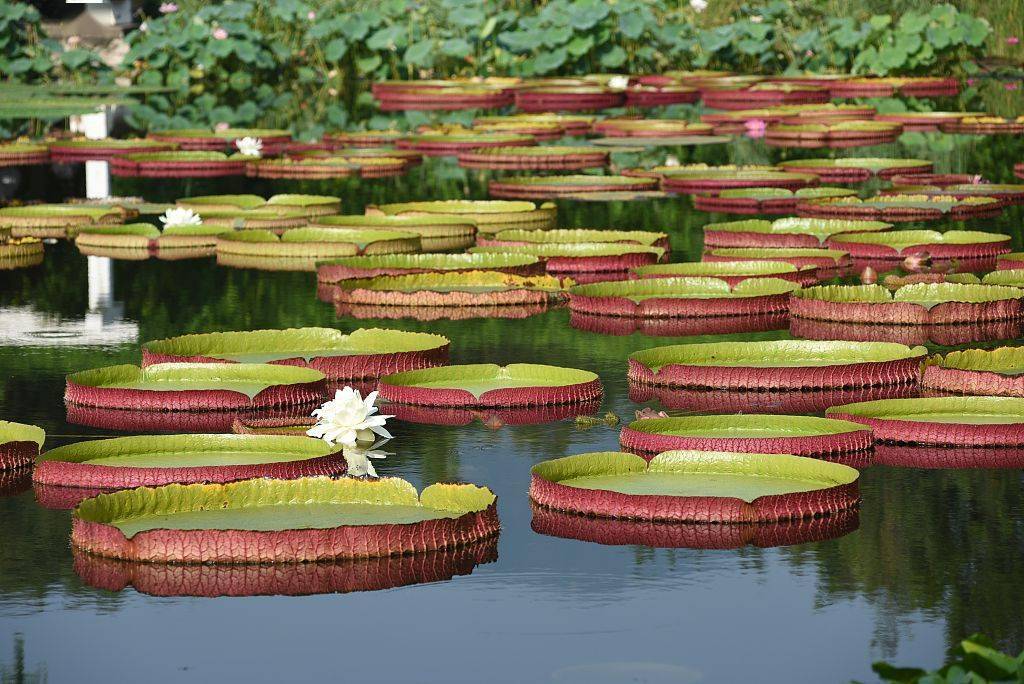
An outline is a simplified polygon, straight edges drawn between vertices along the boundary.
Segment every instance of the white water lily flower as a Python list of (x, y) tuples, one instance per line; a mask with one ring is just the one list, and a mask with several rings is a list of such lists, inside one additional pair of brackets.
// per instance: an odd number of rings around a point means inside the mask
[(167, 209), (164, 214), (159, 217), (159, 221), (166, 227), (170, 226), (189, 225), (200, 225), (203, 223), (200, 215), (189, 208), (175, 207)]
[(347, 447), (356, 447), (358, 442), (372, 442), (379, 436), (390, 439), (391, 435), (384, 427), (390, 415), (377, 415), (378, 408), (374, 406), (377, 396), (377, 391), (369, 393), (364, 400), (359, 391), (348, 386), (336, 391), (335, 398), (324, 403), (322, 407), (313, 411), (311, 415), (317, 419), (317, 423), (306, 432), (309, 436), (322, 439), (329, 444), (337, 444)]
[[(343, 453), (347, 466), (346, 474), (353, 477), (377, 477), (377, 473), (369, 459), (382, 459), (394, 454), (374, 448), (367, 449), (353, 449), (345, 448)], [(387, 440), (383, 440), (373, 445), (375, 447), (387, 442)]]
[(675, 155), (667, 155), (663, 166), (670, 167), (676, 167), (680, 166), (680, 162), (679, 158)]
[(690, 0), (690, 4), (691, 8), (698, 12), (703, 12), (708, 6), (708, 0)]
[(753, 23), (762, 23), (763, 21), (763, 16), (759, 15), (754, 15), (750, 17), (750, 21)]
[(607, 86), (612, 89), (624, 89), (628, 87), (629, 83), (629, 76), (617, 75), (610, 78), (607, 83)]
[(245, 156), (258, 157), (262, 157), (263, 142), (261, 138), (256, 138), (247, 136), (239, 139), (236, 139), (234, 143), (240, 154)]

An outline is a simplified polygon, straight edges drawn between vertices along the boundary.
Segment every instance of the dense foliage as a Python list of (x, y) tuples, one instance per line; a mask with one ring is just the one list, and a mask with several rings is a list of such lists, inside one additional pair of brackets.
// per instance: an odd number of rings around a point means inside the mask
[(77, 81), (80, 77), (95, 78), (104, 67), (93, 51), (75, 46), (66, 48), (56, 41), (48, 38), (42, 28), (40, 13), (34, 6), (26, 2), (0, 0), (0, 76), (22, 83), (35, 83), (59, 80)]
[(953, 648), (949, 660), (941, 669), (930, 672), (917, 668), (899, 668), (883, 662), (874, 663), (873, 669), (883, 681), (904, 684), (985, 684), (989, 682), (1024, 682), (1024, 651), (1015, 657), (1001, 652), (983, 635), (975, 634), (962, 641)]

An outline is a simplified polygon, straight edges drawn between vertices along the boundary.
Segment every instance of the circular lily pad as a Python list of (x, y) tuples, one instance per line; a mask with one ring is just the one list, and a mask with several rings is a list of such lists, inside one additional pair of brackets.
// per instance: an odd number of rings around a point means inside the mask
[(545, 245), (562, 244), (577, 244), (588, 243), (593, 244), (612, 243), (633, 244), (658, 247), (668, 252), (669, 242), (667, 233), (651, 231), (635, 231), (595, 229), (578, 229), (524, 230), (516, 229), (502, 231), (491, 236), (481, 236), (478, 242), (479, 246)]
[(176, 202), (177, 206), (191, 208), (205, 217), (204, 211), (214, 210), (225, 211), (260, 209), (260, 208), (302, 210), (307, 217), (317, 217), (336, 214), (341, 210), (341, 198), (333, 196), (294, 194), (278, 194), (265, 199), (258, 195), (211, 195), (180, 198)]
[(217, 177), (245, 175), (248, 158), (234, 153), (230, 156), (222, 152), (204, 151), (171, 151), (167, 152), (132, 153), (111, 158), (109, 162), (110, 174), (116, 176), (163, 178)]
[(10, 270), (38, 265), (44, 260), (44, 246), (42, 241), (35, 237), (27, 237), (13, 238), (5, 234), (0, 229), (0, 270)]
[(394, 403), (420, 405), (454, 407), (507, 407), (580, 403), (600, 399), (603, 392), (599, 377), (594, 373), (583, 370), (536, 364), (511, 364), (504, 366), (493, 364), (473, 364), (432, 368), (394, 374), (381, 378), (378, 388), (381, 398)]
[(217, 244), (218, 257), (229, 254), (250, 257), (261, 257), (279, 259), (302, 259), (308, 261), (312, 271), (316, 259), (358, 255), (413, 253), (419, 251), (420, 239), (417, 234), (405, 232), (367, 229), (315, 228), (287, 229), (280, 237), (271, 231), (257, 230), (236, 231), (220, 235)]
[(894, 292), (882, 285), (831, 285), (806, 288), (794, 293), (790, 303), (790, 313), (792, 317), (852, 323), (914, 325), (948, 324), (1017, 319), (1024, 317), (1024, 290), (1004, 286), (945, 282), (947, 283), (922, 283), (905, 285)]
[(698, 90), (687, 86), (675, 85), (654, 86), (650, 85), (638, 85), (627, 88), (625, 92), (626, 96), (625, 107), (644, 108), (658, 107), (679, 104), (686, 104), (693, 103), (699, 100), (700, 94)]
[(87, 226), (81, 229), (75, 239), (76, 246), (83, 254), (123, 259), (144, 260), (154, 255), (164, 259), (195, 258), (214, 255), (218, 235), (225, 232), (225, 228), (214, 225), (187, 225), (169, 226), (162, 232), (151, 224), (123, 224), (108, 226)]
[(1007, 204), (1024, 204), (1024, 184), (964, 183), (966, 184), (947, 184), (940, 187), (933, 185), (895, 185), (889, 189), (881, 190), (882, 194), (942, 196), (960, 199), (972, 197), (989, 197), (998, 199)]
[(521, 123), (528, 124), (535, 123), (540, 124), (553, 123), (563, 128), (566, 134), (572, 136), (580, 136), (591, 132), (592, 124), (597, 120), (597, 116), (578, 114), (539, 113), (531, 114), (519, 113), (506, 116), (493, 116), (477, 117), (473, 122), (474, 127), (505, 123)]
[(857, 423), (811, 416), (739, 414), (728, 415), (687, 416), (636, 420), (625, 427), (620, 434), (620, 444), (626, 449), (647, 457), (661, 452), (673, 450), (716, 451), (769, 454), (787, 454), (840, 462), (854, 466), (868, 465), (873, 441), (871, 430)]
[(443, 86), (432, 86), (424, 87), (418, 81), (382, 88), (376, 88), (373, 92), (381, 112), (400, 111), (451, 111), (469, 109), (492, 109), (512, 105), (513, 93), (503, 88), (490, 86), (485, 84), (463, 84), (450, 82)]
[(964, 116), (955, 120), (942, 122), (938, 129), (945, 133), (953, 133), (983, 135), (1018, 135), (1024, 133), (1024, 116), (1019, 116), (1014, 118), (984, 115), (982, 116)]
[(685, 136), (638, 136), (597, 138), (590, 141), (592, 145), (617, 148), (624, 152), (634, 150), (643, 152), (647, 147), (679, 147), (724, 144), (732, 142), (732, 138), (728, 136), (714, 135), (689, 135)]
[(480, 233), (491, 233), (513, 228), (528, 229), (547, 229), (555, 227), (557, 219), (557, 209), (553, 203), (537, 204), (525, 201), (485, 200), (438, 200), (430, 201), (388, 204), (367, 207), (367, 215), (380, 215), (410, 217), (433, 216), (438, 214), (458, 217), (474, 221)]
[(976, 116), (982, 114), (977, 112), (929, 111), (916, 112), (877, 113), (874, 120), (901, 124), (906, 131), (938, 131), (943, 123), (958, 121), (966, 116)]
[(705, 106), (713, 109), (736, 110), (748, 109), (754, 106), (763, 106), (793, 104), (818, 104), (830, 102), (830, 89), (821, 86), (780, 83), (756, 83), (752, 85), (732, 84), (725, 86), (721, 82), (700, 88), (702, 101)]
[(515, 105), (517, 109), (529, 113), (601, 110), (622, 105), (625, 100), (625, 94), (621, 91), (610, 90), (599, 86), (551, 86), (519, 89), (515, 93)]
[(335, 476), (346, 473), (346, 463), (340, 447), (306, 437), (235, 435), (215, 435), (209, 434), (124, 437), (74, 443), (48, 451), (38, 459), (33, 476), (34, 483), (57, 486), (117, 489), (170, 484), (223, 483), (260, 477), (287, 479), (322, 475)]
[(1012, 252), (997, 256), (996, 262), (998, 270), (1020, 270), (1024, 269), (1024, 252)]
[(706, 248), (735, 247), (819, 248), (831, 237), (838, 234), (875, 233), (892, 229), (892, 224), (880, 221), (812, 219), (804, 218), (785, 218), (772, 221), (764, 220), (744, 220), (704, 225), (704, 244)]
[(993, 350), (973, 349), (949, 352), (943, 357), (937, 356), (930, 359), (923, 372), (922, 385), (926, 388), (959, 394), (1024, 397), (1024, 347), (1001, 347)]
[(373, 147), (391, 145), (406, 136), (408, 133), (392, 129), (385, 129), (381, 130), (351, 131), (325, 133), (324, 140), (335, 144), (356, 147)]
[(706, 317), (744, 315), (761, 315), (787, 311), (790, 292), (799, 288), (799, 284), (775, 278), (757, 278), (744, 280), (734, 285), (717, 278), (682, 278), (668, 277), (610, 282), (599, 282), (572, 287), (569, 291), (569, 309), (574, 312), (614, 316), (663, 318), (684, 317)]
[(738, 524), (817, 517), (857, 507), (860, 501), (857, 470), (840, 464), (785, 454), (757, 454), (724, 452), (670, 451), (658, 455), (649, 461), (639, 456), (618, 452), (603, 452), (575, 455), (538, 463), (531, 470), (530, 498), (540, 506), (601, 518), (622, 518), (663, 521)]
[(391, 373), (446, 364), (450, 341), (441, 335), (385, 329), (357, 329), (347, 334), (335, 329), (310, 327), (278, 330), (261, 330), (194, 334), (147, 342), (142, 346), (143, 366), (173, 362), (206, 363), (267, 363), (309, 367), (321, 371), (330, 381), (378, 378)]
[(5, 167), (42, 164), (49, 161), (50, 155), (48, 146), (44, 144), (38, 144), (14, 142), (0, 143), (0, 167)]
[(659, 264), (637, 267), (630, 271), (633, 276), (639, 278), (711, 278), (723, 280), (731, 287), (745, 280), (764, 278), (782, 279), (802, 285), (810, 285), (818, 282), (816, 265), (804, 264), (797, 266), (784, 261), (754, 260), (744, 261), (738, 260), (711, 261)]
[(420, 250), (424, 252), (446, 252), (465, 249), (476, 243), (477, 229), (474, 220), (457, 216), (392, 216), (370, 215), (348, 215), (346, 216), (328, 216), (315, 219), (309, 226), (315, 228), (376, 229), (419, 234), (420, 238)]
[(470, 253), (493, 253), (527, 255), (534, 256), (542, 260), (548, 273), (564, 275), (615, 272), (625, 272), (631, 268), (657, 262), (665, 255), (663, 248), (624, 243), (557, 243), (553, 244), (539, 243), (537, 244), (486, 246), (470, 247)]
[(669, 119), (605, 119), (594, 123), (593, 128), (594, 133), (611, 137), (640, 137), (644, 138), (661, 137), (681, 137), (707, 135), (712, 134), (712, 126), (708, 124), (694, 123), (683, 120)]
[(835, 81), (829, 86), (832, 98), (891, 97), (897, 94), (916, 97), (930, 97), (955, 96), (959, 91), (959, 79), (952, 77), (860, 77)]
[(383, 557), (459, 547), (498, 534), (499, 525), (493, 492), (485, 488), (466, 484), (434, 484), (418, 495), (412, 484), (392, 477), (374, 480), (317, 478), (290, 480), (255, 479), (221, 485), (173, 485), (116, 492), (84, 501), (75, 511), (72, 522), (72, 545), (85, 552), (133, 561), (191, 563), (290, 563), (345, 558)]
[(826, 240), (829, 247), (847, 252), (855, 259), (890, 260), (903, 260), (906, 256), (924, 252), (936, 259), (981, 260), (991, 260), (998, 255), (1010, 252), (1010, 236), (996, 233), (953, 230), (942, 233), (930, 230), (900, 230), (881, 233), (868, 233), (835, 235)]
[(142, 368), (132, 365), (118, 365), (77, 372), (67, 376), (65, 398), (66, 404), (128, 410), (183, 411), (221, 411), (312, 403), (326, 394), (325, 375), (318, 370), (282, 365), (242, 363), (163, 363)]
[(37, 426), (0, 420), (0, 472), (26, 467), (31, 465), (40, 451), (45, 440), (45, 431)]
[(406, 159), (387, 157), (359, 157), (329, 156), (327, 157), (305, 157), (297, 159), (262, 159), (249, 162), (246, 167), (246, 175), (250, 177), (276, 179), (324, 179), (349, 177), (374, 178), (390, 177), (402, 175), (408, 170), (409, 165)]
[(861, 423), (871, 427), (876, 441), (959, 446), (1024, 446), (1024, 399), (1008, 397), (967, 396), (963, 397), (941, 397), (861, 402), (829, 408), (825, 413), (831, 417)]
[(866, 158), (841, 158), (839, 159), (812, 159), (783, 161), (777, 165), (787, 171), (814, 174), (824, 183), (853, 183), (867, 181), (873, 176), (885, 179), (897, 174), (931, 173), (934, 165), (931, 161), (916, 159)]
[(815, 148), (824, 147), (840, 148), (881, 144), (893, 142), (901, 135), (903, 129), (901, 124), (872, 121), (841, 121), (833, 123), (785, 123), (773, 124), (766, 129), (764, 138), (768, 145), (782, 147)]
[(997, 217), (1002, 211), (1005, 204), (997, 198), (976, 196), (959, 199), (950, 195), (896, 194), (877, 196), (865, 199), (851, 197), (834, 199), (804, 200), (797, 203), (797, 214), (801, 216), (885, 220), (895, 222), (910, 222), (941, 219), (962, 220)]
[(517, 307), (527, 305), (546, 305), (551, 301), (560, 297), (563, 291), (561, 281), (552, 276), (525, 277), (492, 271), (450, 272), (378, 277), (367, 279), (353, 279), (340, 282), (335, 293), (335, 304), (348, 306), (357, 305), (383, 308), (400, 307), (460, 308), (465, 307)]
[(493, 179), (489, 182), (488, 191), (492, 197), (518, 199), (544, 199), (577, 194), (611, 192), (639, 192), (652, 190), (658, 188), (658, 180), (625, 176), (569, 175), (560, 176), (518, 177), (498, 180)]
[(608, 164), (609, 154), (606, 150), (592, 147), (546, 146), (525, 146), (521, 147), (492, 147), (477, 149), (459, 153), (458, 158), (459, 165), (466, 168), (525, 170), (576, 170), (592, 168), (602, 168)]
[(398, 141), (397, 145), (398, 149), (411, 149), (429, 156), (454, 156), (465, 151), (495, 147), (526, 146), (536, 145), (536, 139), (530, 135), (503, 133), (477, 133), (467, 132), (446, 134), (442, 133), (414, 135)]
[(58, 162), (63, 162), (89, 160), (103, 160), (134, 153), (147, 152), (161, 152), (172, 151), (178, 148), (176, 143), (147, 139), (82, 139), (78, 140), (63, 140), (51, 142), (49, 146), (50, 155)]
[(0, 208), (0, 230), (9, 229), (13, 237), (60, 238), (74, 237), (80, 227), (89, 225), (122, 223), (126, 215), (125, 211), (116, 207), (55, 204), (42, 204)]
[(704, 343), (658, 347), (635, 352), (629, 356), (629, 380), (636, 383), (663, 386), (720, 389), (747, 391), (821, 389), (916, 385), (920, 364), (927, 352), (924, 346), (912, 347), (894, 343), (784, 340), (775, 341)]
[(819, 177), (810, 173), (794, 173), (786, 171), (764, 171), (724, 169), (714, 169), (699, 171), (687, 169), (679, 170), (670, 169), (663, 174), (661, 185), (662, 189), (669, 192), (693, 194), (704, 193), (715, 193), (723, 190), (737, 188), (759, 188), (770, 187), (796, 190), (805, 187), (818, 185)]
[(483, 271), (493, 271), (523, 276), (536, 275), (543, 272), (543, 266), (537, 257), (526, 255), (504, 254), (408, 254), (346, 257), (319, 262), (317, 266), (318, 279), (319, 283), (336, 283), (352, 279), (365, 279), (381, 276), (392, 276), (450, 272)]
[(797, 204), (801, 199), (816, 198), (847, 197), (857, 195), (856, 191), (850, 189), (827, 187), (808, 187), (794, 191), (784, 188), (739, 188), (723, 190), (716, 193), (698, 194), (694, 196), (694, 207), (701, 211), (741, 214), (784, 215), (795, 213)]
[(280, 129), (247, 129), (229, 128), (218, 131), (200, 129), (173, 129), (158, 131), (151, 131), (146, 135), (149, 139), (167, 143), (177, 144), (184, 151), (222, 151), (233, 146), (235, 140), (247, 137), (258, 138), (264, 143), (263, 153), (274, 153), (293, 141), (289, 131)]
[(740, 248), (716, 248), (708, 250), (701, 258), (706, 262), (720, 262), (757, 260), (788, 263), (797, 267), (810, 266), (817, 267), (819, 279), (823, 272), (828, 273), (836, 269), (844, 269), (852, 263), (848, 253), (838, 250), (811, 248)]
[(526, 135), (531, 135), (537, 142), (558, 140), (566, 135), (566, 130), (561, 124), (551, 121), (546, 122), (540, 121), (527, 121), (511, 119), (507, 120), (479, 123), (474, 123), (470, 130), (482, 133), (506, 133)]

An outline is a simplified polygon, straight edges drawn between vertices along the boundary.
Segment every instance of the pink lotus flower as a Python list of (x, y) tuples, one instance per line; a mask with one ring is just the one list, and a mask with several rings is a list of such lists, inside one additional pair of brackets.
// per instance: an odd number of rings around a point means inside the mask
[(805, 57), (809, 58), (814, 56), (814, 51), (810, 49), (809, 49), (805, 51)]
[(226, 122), (218, 122), (215, 126), (215, 131), (220, 132), (226, 130), (230, 128), (230, 124)]
[(229, 35), (227, 31), (223, 28), (218, 27), (212, 32), (212, 36), (214, 39), (221, 40), (227, 39)]
[(966, 83), (968, 86), (972, 86), (976, 84), (976, 79), (972, 78), (968, 78), (967, 80), (966, 78)]
[(1015, 45), (1019, 44), (1020, 40), (1017, 36), (1011, 36), (1007, 38), (1006, 39), (1006, 43), (1009, 45)]
[(768, 124), (763, 120), (759, 119), (751, 119), (746, 121), (745, 122), (745, 128), (748, 136), (752, 138), (761, 138), (765, 136), (765, 132)]
[(307, 18), (310, 22), (316, 19), (316, 12), (311, 10), (307, 14)]
[(1009, 91), (1013, 91), (1017, 90), (1019, 86), (1016, 82), (1011, 82), (1004, 84), (1004, 86), (1005, 90)]
[(72, 35), (67, 38), (66, 43), (68, 48), (73, 49), (79, 45), (81, 41), (80, 37), (76, 35)]
[(178, 5), (172, 2), (166, 2), (160, 4), (159, 9), (160, 14), (168, 14), (177, 12), (179, 8)]
[(878, 276), (876, 270), (869, 266), (864, 268), (860, 275), (860, 282), (866, 285), (875, 284), (877, 281)]

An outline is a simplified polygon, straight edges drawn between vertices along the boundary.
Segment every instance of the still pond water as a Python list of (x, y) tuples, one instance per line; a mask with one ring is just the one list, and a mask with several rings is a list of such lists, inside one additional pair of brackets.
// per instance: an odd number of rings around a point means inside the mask
[[(394, 456), (376, 465), (381, 474), (405, 477), (420, 487), (444, 479), (486, 484), (498, 494), (502, 531), (496, 546), (460, 556), (435, 558), (426, 566), (328, 566), (303, 577), (257, 568), (230, 579), (197, 574), (186, 580), (196, 592), (214, 581), (250, 582), (253, 586), (320, 587), (317, 595), (214, 598), (154, 596), (175, 591), (174, 577), (138, 578), (145, 592), (130, 588), (115, 592), (90, 586), (92, 568), (69, 549), (70, 515), (38, 505), (27, 482), (3, 482), (0, 498), (0, 680), (96, 681), (114, 676), (127, 681), (194, 681), (591, 682), (873, 681), (872, 660), (938, 666), (949, 643), (979, 630), (1016, 649), (1024, 639), (1024, 492), (1020, 470), (930, 470), (876, 466), (862, 473), (860, 519), (848, 520), (826, 540), (781, 547), (713, 550), (609, 546), (535, 532), (527, 491), (530, 465), (545, 459), (595, 450), (617, 450), (618, 429), (602, 425), (585, 431), (564, 420), (541, 425), (486, 427), (479, 420), (457, 428), (395, 423)], [(70, 243), (48, 247), (43, 266), (0, 274), (0, 418), (43, 425), (51, 447), (104, 432), (67, 423), (62, 398), (65, 372), (137, 360), (139, 342), (189, 332), (299, 326), (388, 326), (449, 335), (454, 363), (527, 361), (585, 368), (599, 373), (605, 385), (604, 411), (626, 418), (643, 405), (629, 399), (625, 359), (631, 351), (664, 344), (721, 339), (784, 339), (784, 330), (729, 337), (660, 338), (634, 334), (607, 335), (574, 328), (564, 308), (521, 320), (381, 321), (338, 318), (332, 306), (317, 299), (314, 275), (224, 268), (209, 259), (175, 262), (86, 260)], [(360, 213), (366, 203), (447, 197), (486, 198), (486, 176), (435, 160), (404, 178), (387, 181), (259, 184), (240, 179), (212, 182), (114, 180), (113, 193), (160, 201), (209, 192), (321, 192), (343, 196), (345, 213)], [(565, 203), (559, 207), (562, 226), (663, 230), (671, 234), (675, 260), (699, 259), (702, 224), (729, 218), (696, 212), (685, 197), (645, 203)], [(897, 145), (851, 151), (850, 156), (928, 156), (940, 171), (980, 173), (995, 182), (1012, 182), (1011, 165), (1023, 158), (1019, 141), (909, 134)], [(84, 190), (80, 167), (22, 169), (4, 188), (20, 199), (59, 199)], [(815, 154), (778, 151), (748, 142), (673, 151), (685, 161), (756, 163)], [(1009, 232), (1021, 248), (1021, 210), (1015, 207), (997, 220), (973, 222), (968, 228)], [(357, 574), (389, 585), (421, 578), (429, 583), (339, 594)]]

